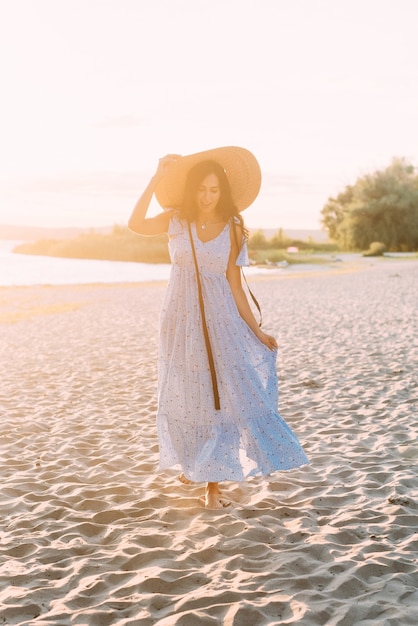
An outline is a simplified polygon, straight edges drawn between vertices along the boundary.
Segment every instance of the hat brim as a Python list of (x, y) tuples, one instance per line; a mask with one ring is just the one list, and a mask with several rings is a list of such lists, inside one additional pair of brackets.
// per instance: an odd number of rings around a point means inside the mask
[(187, 176), (191, 168), (200, 162), (208, 160), (216, 161), (224, 169), (230, 185), (232, 198), (239, 212), (247, 208), (253, 203), (259, 192), (261, 184), (261, 171), (257, 160), (251, 152), (241, 147), (228, 146), (209, 150), (182, 157), (173, 163), (166, 174), (158, 182), (155, 189), (155, 198), (164, 209), (181, 207), (183, 200)]

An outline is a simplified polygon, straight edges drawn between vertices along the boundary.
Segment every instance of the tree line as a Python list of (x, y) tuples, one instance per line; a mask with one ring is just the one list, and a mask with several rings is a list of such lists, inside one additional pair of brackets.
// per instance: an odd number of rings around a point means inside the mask
[[(20, 253), (58, 257), (140, 262), (147, 263), (169, 263), (168, 240), (167, 234), (154, 237), (141, 236), (132, 232), (127, 226), (115, 225), (110, 233), (103, 234), (93, 231), (83, 233), (72, 239), (43, 239), (33, 242), (28, 242), (17, 245), (13, 251)], [(332, 252), (338, 250), (337, 244), (317, 243), (310, 239), (306, 241), (296, 240), (288, 237), (280, 228), (273, 237), (267, 238), (261, 229), (250, 234), (248, 242), (250, 257), (254, 263), (262, 263), (266, 261), (277, 262), (285, 260), (289, 262), (308, 262), (300, 256), (286, 254), (286, 248), (290, 246), (296, 246), (302, 251), (311, 253), (320, 252)]]
[(396, 158), (386, 169), (358, 178), (354, 185), (349, 185), (339, 194), (335, 198), (331, 197), (321, 211), (323, 227), (327, 230), (329, 237), (346, 250), (365, 250), (378, 243), (387, 251), (418, 251), (418, 176), (413, 165), (403, 158)]

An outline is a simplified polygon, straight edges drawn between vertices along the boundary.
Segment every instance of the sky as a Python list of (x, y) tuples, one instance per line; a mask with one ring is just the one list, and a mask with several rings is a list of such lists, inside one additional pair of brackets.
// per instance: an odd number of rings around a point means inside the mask
[[(0, 0), (0, 224), (97, 227), (126, 223), (136, 201), (157, 167), (158, 159), (168, 153), (187, 154), (223, 145), (243, 146), (256, 154), (264, 178), (259, 196), (244, 215), (249, 228), (320, 228), (320, 212), (326, 201), (360, 176), (388, 166), (394, 157), (403, 157), (418, 166), (418, 2), (414, 0)], [(154, 201), (149, 212), (154, 215), (160, 208)]]

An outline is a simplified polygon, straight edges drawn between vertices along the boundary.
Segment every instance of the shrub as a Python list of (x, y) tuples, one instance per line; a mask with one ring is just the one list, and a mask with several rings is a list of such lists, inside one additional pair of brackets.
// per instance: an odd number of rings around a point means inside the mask
[(386, 251), (386, 247), (384, 243), (380, 242), (372, 242), (370, 245), (369, 249), (367, 251), (363, 252), (362, 256), (368, 257), (372, 257), (383, 256), (384, 252)]

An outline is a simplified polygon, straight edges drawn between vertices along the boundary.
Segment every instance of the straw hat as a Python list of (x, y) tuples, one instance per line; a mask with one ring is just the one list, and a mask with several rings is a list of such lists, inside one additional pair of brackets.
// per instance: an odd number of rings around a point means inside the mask
[(259, 164), (252, 153), (241, 147), (228, 146), (209, 150), (182, 157), (173, 163), (166, 174), (158, 182), (155, 191), (155, 195), (160, 205), (164, 208), (176, 208), (181, 206), (188, 173), (192, 167), (201, 162), (209, 160), (217, 162), (225, 170), (231, 189), (232, 199), (240, 212), (250, 206), (259, 193), (261, 182), (261, 172)]

